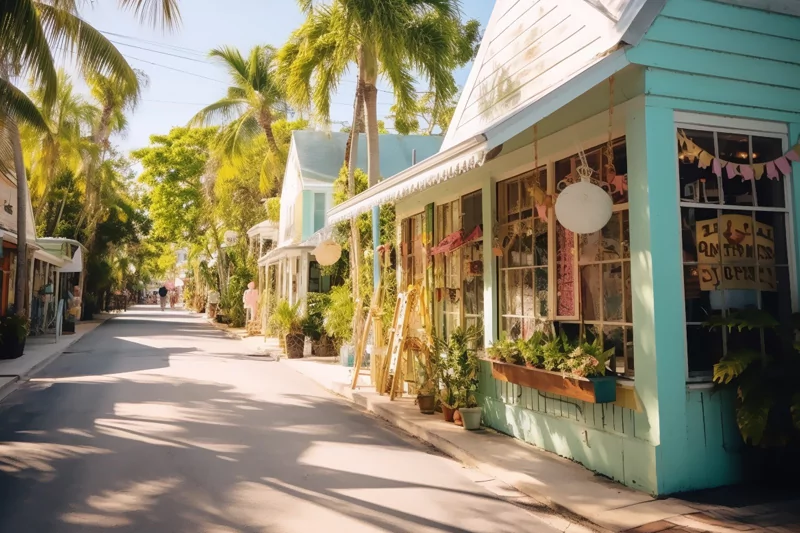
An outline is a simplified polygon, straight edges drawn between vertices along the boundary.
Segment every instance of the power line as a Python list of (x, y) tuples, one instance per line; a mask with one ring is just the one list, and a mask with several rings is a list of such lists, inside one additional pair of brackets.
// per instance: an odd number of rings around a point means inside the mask
[(139, 61), (171, 70), (200, 78), (216, 82), (225, 85), (229, 85), (228, 83), (220, 80), (197, 74), (184, 70), (164, 65), (150, 61), (128, 55), (125, 55), (129, 59)]
[(117, 45), (125, 46), (164, 55), (204, 64), (209, 64), (209, 62), (204, 60), (197, 59), (181, 55), (168, 52), (161, 51), (150, 48), (143, 47), (109, 39), (109, 41)]
[(173, 45), (152, 40), (149, 40), (134, 36), (100, 30), (103, 34), (140, 42), (150, 45), (157, 46), (187, 53), (199, 55), (205, 57), (207, 52), (195, 49)]

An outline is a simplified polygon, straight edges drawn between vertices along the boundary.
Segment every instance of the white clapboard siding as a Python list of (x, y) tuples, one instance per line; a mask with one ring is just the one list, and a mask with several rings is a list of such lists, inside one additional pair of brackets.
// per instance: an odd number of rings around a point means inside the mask
[(533, 103), (594, 64), (619, 42), (645, 3), (652, 0), (498, 0), (488, 25), (479, 51), (443, 145), (443, 150), (482, 132), (489, 127)]

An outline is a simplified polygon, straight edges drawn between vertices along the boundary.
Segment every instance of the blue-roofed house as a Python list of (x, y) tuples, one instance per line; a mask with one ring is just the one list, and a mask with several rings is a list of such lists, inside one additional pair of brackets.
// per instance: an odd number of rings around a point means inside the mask
[[(330, 288), (330, 280), (320, 275), (319, 266), (314, 259), (312, 251), (323, 239), (326, 233), (327, 211), (333, 207), (333, 185), (345, 160), (345, 151), (348, 133), (299, 130), (293, 132), (281, 194), (281, 204), (277, 246), (259, 259), (261, 290), (266, 286), (266, 280), (272, 279), (279, 299), (285, 298), (291, 302), (304, 302), (307, 292), (327, 292)], [(437, 136), (384, 134), (379, 136), (381, 177), (392, 176), (437, 153), (444, 139)], [(367, 170), (366, 136), (362, 133), (359, 137), (358, 167)]]

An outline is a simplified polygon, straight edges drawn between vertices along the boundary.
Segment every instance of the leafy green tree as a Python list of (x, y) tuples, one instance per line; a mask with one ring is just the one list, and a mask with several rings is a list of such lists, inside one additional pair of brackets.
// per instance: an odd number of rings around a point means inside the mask
[(133, 152), (132, 156), (142, 164), (144, 170), (138, 179), (147, 186), (146, 206), (153, 222), (153, 236), (162, 241), (180, 243), (190, 241), (192, 236), (205, 231), (209, 224), (203, 180), (210, 151), (216, 132), (214, 128), (183, 128), (172, 128), (168, 135), (153, 135), (150, 139), (150, 146)]

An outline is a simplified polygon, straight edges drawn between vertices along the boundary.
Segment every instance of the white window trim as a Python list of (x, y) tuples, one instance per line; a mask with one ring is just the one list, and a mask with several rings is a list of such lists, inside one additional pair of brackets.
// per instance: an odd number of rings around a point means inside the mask
[[(784, 123), (744, 119), (714, 115), (674, 111), (675, 130), (689, 129), (771, 137), (781, 139), (784, 154), (789, 148), (788, 125)], [(792, 188), (792, 180), (782, 177), (786, 208), (758, 207), (758, 211), (786, 213), (785, 221), (786, 229), (791, 303), (793, 312), (798, 312), (798, 285), (794, 223), (794, 216)], [(683, 341), (685, 368), (685, 376), (687, 383), (709, 383), (709, 377), (690, 377), (688, 361), (688, 341), (685, 329), (686, 319), (685, 306), (680, 310), (684, 326)], [(679, 168), (677, 164), (677, 151), (675, 147), (675, 185), (678, 198), (677, 207), (679, 221), (681, 216), (681, 207), (695, 207), (709, 209), (709, 204), (680, 201), (680, 191)], [(716, 204), (721, 209), (754, 211), (752, 206), (735, 206), (724, 204)], [(684, 269), (680, 268), (681, 286), (685, 286)], [(681, 254), (681, 265), (683, 265), (683, 258)]]

